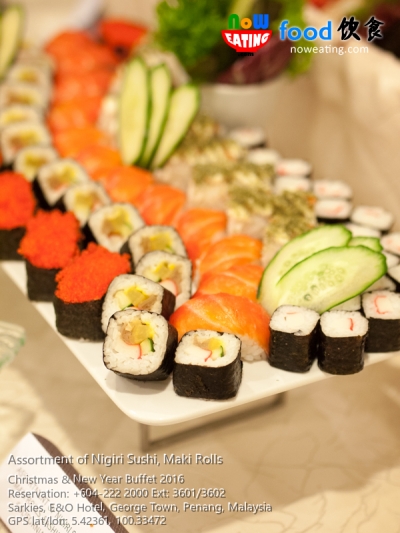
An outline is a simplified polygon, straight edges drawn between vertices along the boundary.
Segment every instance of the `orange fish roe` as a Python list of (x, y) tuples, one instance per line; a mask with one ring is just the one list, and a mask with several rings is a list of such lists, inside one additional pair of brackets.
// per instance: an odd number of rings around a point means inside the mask
[(62, 213), (56, 209), (50, 212), (38, 211), (37, 215), (29, 220), (26, 233), (21, 242), (18, 252), (33, 265), (39, 268), (50, 269), (60, 269), (67, 265), (70, 260), (78, 253), (78, 242), (81, 236), (79, 229), (79, 223), (72, 213)]
[(68, 303), (81, 303), (101, 299), (105, 294), (112, 280), (119, 275), (129, 273), (130, 271), (130, 263), (128, 254), (121, 254), (110, 252), (106, 249), (91, 242), (86, 249), (67, 266), (57, 274), (56, 279), (58, 285), (55, 293), (58, 298)]
[(19, 227), (24, 227), (32, 216), (35, 208), (35, 200), (32, 191), (31, 184), (20, 174), (12, 172), (4, 172), (0, 174), (0, 229), (10, 230)]

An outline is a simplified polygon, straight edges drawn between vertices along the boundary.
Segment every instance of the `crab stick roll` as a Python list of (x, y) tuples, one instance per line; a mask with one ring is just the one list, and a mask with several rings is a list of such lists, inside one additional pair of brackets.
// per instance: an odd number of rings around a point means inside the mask
[(155, 313), (130, 309), (117, 312), (113, 315), (109, 322), (103, 350), (103, 358), (105, 366), (117, 374), (131, 379), (145, 381), (158, 381), (167, 379), (173, 368), (175, 352), (177, 345), (177, 332), (174, 327), (169, 324), (164, 317)]
[[(27, 180), (33, 182), (42, 167), (53, 161), (55, 161), (58, 157), (56, 150), (50, 146), (29, 146), (21, 149), (16, 156), (14, 163), (14, 171), (24, 175)], [(36, 194), (35, 187), (33, 183), (33, 189)]]
[(332, 308), (332, 310), (351, 311), (360, 311), (361, 309), (361, 299), (360, 295), (358, 295), (354, 297)]
[(131, 307), (140, 310), (153, 312), (162, 315), (168, 320), (175, 307), (175, 296), (169, 291), (160, 285), (142, 276), (136, 275), (125, 274), (119, 276), (112, 281), (108, 289), (103, 306), (102, 321), (103, 332), (106, 332), (109, 320), (114, 313)]
[(346, 222), (350, 219), (350, 215), (352, 210), (352, 204), (346, 200), (338, 199), (323, 199), (317, 201), (314, 206), (315, 212), (318, 222), (330, 224), (335, 223), (342, 223)]
[(361, 226), (363, 225), (355, 224), (350, 222), (345, 224), (345, 227), (351, 231), (354, 238), (355, 237), (370, 237), (379, 238), (381, 237), (381, 233), (379, 230), (367, 227)]
[(316, 357), (317, 339), (317, 327), (319, 320), (319, 314), (314, 311), (302, 307), (285, 305), (277, 308), (271, 317), (270, 326), (270, 335), (269, 354), (268, 361), (270, 365), (287, 371), (304, 373), (308, 371)]
[(370, 286), (365, 292), (371, 292), (379, 290), (397, 291), (396, 290), (396, 284), (395, 282), (390, 276), (384, 275)]
[(310, 176), (312, 171), (312, 166), (307, 161), (300, 159), (281, 159), (276, 167), (276, 171), (278, 175), (306, 176)]
[(275, 169), (277, 165), (281, 158), (278, 152), (274, 150), (270, 149), (262, 148), (257, 148), (249, 151), (247, 155), (247, 161), (253, 164), (261, 166), (267, 165), (272, 167)]
[(393, 224), (394, 220), (392, 213), (380, 207), (358, 206), (354, 210), (351, 216), (351, 222), (375, 229), (387, 233)]
[(224, 400), (236, 396), (242, 379), (241, 342), (237, 336), (227, 333), (216, 332), (211, 330), (197, 330), (186, 333), (182, 338), (176, 351), (173, 378), (174, 391), (180, 396), (213, 400)]
[(385, 251), (395, 255), (400, 256), (400, 233), (389, 233), (381, 238), (381, 242), (382, 246)]
[(192, 265), (190, 260), (181, 256), (162, 251), (154, 251), (146, 254), (142, 257), (136, 266), (135, 273), (158, 283), (171, 292), (176, 298), (176, 309), (184, 303), (191, 297), (191, 290)]
[(88, 220), (87, 227), (87, 236), (94, 239), (97, 243), (106, 248), (112, 252), (119, 252), (128, 239), (131, 233), (144, 226), (145, 224), (137, 209), (131, 205), (126, 203), (116, 203), (111, 205), (105, 206), (92, 213)]
[(17, 122), (34, 121), (39, 122), (43, 119), (41, 111), (39, 109), (32, 106), (20, 104), (15, 104), (6, 107), (0, 111), (0, 131), (5, 127), (12, 124)]
[(363, 312), (369, 321), (369, 333), (366, 345), (366, 352), (388, 352), (400, 350), (400, 294), (384, 290), (369, 293), (365, 293), (362, 297)]
[(228, 137), (233, 140), (242, 147), (246, 149), (252, 149), (265, 147), (266, 141), (265, 131), (261, 128), (251, 127), (242, 127), (230, 131)]
[(81, 166), (71, 159), (58, 159), (47, 164), (40, 168), (37, 178), (33, 184), (35, 194), (42, 208), (48, 210), (56, 207), (65, 208), (61, 200), (68, 188), (74, 185), (88, 182), (89, 178)]
[(293, 192), (301, 191), (308, 192), (311, 188), (311, 184), (309, 179), (305, 177), (297, 176), (280, 176), (275, 180), (274, 189), (275, 194), (280, 194), (284, 191), (295, 191)]
[(317, 199), (336, 199), (349, 200), (352, 198), (353, 194), (351, 187), (346, 183), (342, 181), (338, 180), (315, 180), (313, 186), (313, 192)]
[(318, 350), (318, 364), (321, 370), (331, 374), (347, 375), (356, 373), (362, 370), (364, 365), (364, 348), (368, 331), (368, 321), (360, 312), (346, 311), (336, 311), (328, 311), (321, 316), (320, 325), (320, 336)]
[(388, 272), (388, 276), (395, 286), (395, 290), (396, 292), (400, 292), (400, 266), (398, 263), (398, 265), (391, 267), (389, 267)]
[(0, 142), (3, 159), (3, 165), (12, 165), (14, 162), (19, 151), (23, 148), (35, 145), (51, 146), (51, 137), (46, 127), (40, 123), (32, 121), (14, 123), (6, 127), (1, 131), (0, 138)]
[(383, 250), (383, 255), (385, 255), (388, 269), (397, 266), (400, 262), (400, 258), (397, 256), (388, 252), (384, 251)]
[(123, 251), (129, 252), (132, 257), (133, 264), (137, 264), (144, 255), (150, 252), (157, 251), (161, 251), (182, 256), (187, 257), (186, 249), (180, 237), (174, 228), (168, 226), (157, 225), (153, 226), (144, 226), (132, 234), (125, 246), (126, 247)]
[(69, 187), (62, 198), (62, 202), (65, 210), (73, 212), (79, 222), (81, 227), (85, 226), (91, 214), (96, 210), (112, 202), (100, 184), (90, 181), (89, 182), (85, 182)]

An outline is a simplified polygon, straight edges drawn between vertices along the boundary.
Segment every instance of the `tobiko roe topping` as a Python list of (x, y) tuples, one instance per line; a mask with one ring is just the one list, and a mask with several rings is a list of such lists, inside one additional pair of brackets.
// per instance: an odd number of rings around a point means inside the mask
[(29, 220), (26, 233), (21, 242), (18, 252), (33, 265), (38, 268), (49, 269), (59, 269), (65, 267), (72, 258), (79, 252), (78, 243), (81, 237), (79, 227), (79, 223), (76, 218), (72, 213), (62, 213), (56, 209), (50, 212), (39, 211), (34, 217)]
[(130, 271), (130, 263), (128, 254), (123, 254), (113, 253), (102, 247), (91, 242), (86, 249), (67, 266), (57, 274), (56, 279), (58, 285), (55, 293), (57, 297), (65, 302), (72, 303), (81, 303), (101, 299), (105, 294), (111, 281), (119, 275), (129, 273)]
[(24, 227), (32, 216), (35, 208), (35, 200), (32, 191), (31, 185), (21, 174), (12, 172), (4, 172), (0, 174), (0, 229), (10, 230), (20, 227)]

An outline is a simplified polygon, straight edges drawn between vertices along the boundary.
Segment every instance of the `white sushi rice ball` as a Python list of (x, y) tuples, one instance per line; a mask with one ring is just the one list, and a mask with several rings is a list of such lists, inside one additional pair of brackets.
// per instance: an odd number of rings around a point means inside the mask
[(10, 124), (3, 129), (0, 134), (0, 142), (3, 158), (5, 163), (12, 163), (15, 159), (19, 151), (23, 148), (36, 145), (49, 146), (51, 145), (51, 137), (49, 132), (43, 124), (35, 121), (24, 121)]
[(317, 201), (314, 207), (315, 213), (318, 219), (329, 219), (333, 221), (335, 220), (339, 221), (342, 220), (344, 221), (349, 219), (352, 209), (352, 204), (346, 200), (338, 199), (323, 199)]
[(275, 180), (274, 189), (275, 194), (280, 194), (285, 191), (289, 191), (296, 192), (301, 191), (306, 192), (310, 191), (311, 187), (311, 183), (309, 179), (305, 177), (297, 176), (280, 176)]
[(384, 254), (386, 258), (387, 268), (389, 269), (393, 267), (394, 267), (400, 263), (400, 258), (397, 256), (385, 251), (383, 251), (383, 256)]
[(387, 276), (383, 276), (379, 279), (368, 288), (365, 292), (370, 292), (380, 290), (396, 291), (396, 286), (394, 282), (389, 278)]
[(248, 149), (264, 145), (266, 140), (265, 131), (261, 128), (254, 128), (256, 127), (249, 128), (244, 127), (242, 128), (237, 128), (229, 132), (228, 137), (233, 140), (241, 146)]
[(0, 111), (0, 131), (5, 127), (9, 125), (17, 122), (34, 121), (39, 122), (43, 120), (43, 115), (40, 109), (33, 106), (21, 104), (15, 104), (6, 107)]
[(50, 162), (41, 168), (38, 175), (38, 182), (47, 202), (51, 206), (55, 204), (71, 186), (89, 181), (89, 177), (84, 169), (75, 160), (66, 158)]
[(308, 176), (312, 173), (312, 168), (311, 164), (304, 160), (300, 159), (281, 159), (279, 163), (277, 164), (276, 171), (278, 175)]
[(354, 297), (332, 308), (331, 310), (352, 311), (357, 311), (361, 309), (361, 299), (360, 295), (358, 295)]
[[(177, 348), (175, 358), (175, 362), (180, 364), (206, 366), (207, 367), (220, 367), (227, 366), (235, 360), (240, 352), (241, 346), (241, 340), (236, 336), (229, 333), (222, 333), (209, 330), (197, 330), (186, 333), (183, 337)], [(207, 348), (208, 344), (211, 339), (215, 339), (221, 344), (223, 351), (223, 356), (213, 358), (211, 350)]]
[(400, 256), (400, 233), (396, 232), (394, 233), (390, 233), (386, 235), (381, 238), (381, 244), (386, 252)]
[(101, 185), (92, 181), (88, 181), (69, 187), (66, 191), (63, 199), (66, 210), (73, 212), (76, 217), (79, 221), (81, 226), (85, 225), (91, 213), (103, 206), (111, 204), (111, 200), (106, 193)]
[(371, 228), (362, 226), (358, 224), (350, 223), (345, 223), (345, 227), (351, 231), (354, 238), (355, 237), (373, 237), (380, 238), (382, 233), (378, 230)]
[(6, 107), (13, 104), (21, 104), (34, 106), (42, 110), (46, 108), (48, 103), (48, 94), (42, 94), (41, 89), (28, 83), (10, 82), (5, 82), (0, 87), (0, 108)]
[(276, 151), (272, 149), (262, 148), (251, 149), (247, 154), (247, 161), (256, 165), (262, 166), (265, 165), (270, 165), (276, 167), (281, 158), (280, 154)]
[(318, 322), (319, 318), (319, 314), (313, 310), (298, 306), (282, 305), (275, 310), (271, 318), (270, 324), (270, 328), (275, 331), (279, 331), (285, 333), (291, 333), (297, 336), (305, 336), (311, 334)]
[(400, 294), (385, 290), (363, 293), (362, 300), (364, 313), (367, 318), (373, 318), (389, 320), (393, 319), (400, 320)]

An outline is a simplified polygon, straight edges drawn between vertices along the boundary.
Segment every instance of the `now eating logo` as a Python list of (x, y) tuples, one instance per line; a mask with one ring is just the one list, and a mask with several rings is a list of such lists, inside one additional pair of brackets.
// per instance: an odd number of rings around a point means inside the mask
[(237, 14), (231, 14), (228, 19), (228, 30), (222, 30), (221, 32), (224, 40), (227, 45), (234, 49), (239, 53), (249, 55), (254, 55), (254, 53), (267, 44), (272, 34), (272, 30), (268, 30), (269, 24), (269, 14), (254, 14), (252, 18), (243, 18), (241, 21)]

